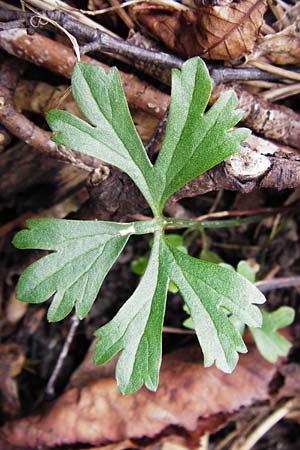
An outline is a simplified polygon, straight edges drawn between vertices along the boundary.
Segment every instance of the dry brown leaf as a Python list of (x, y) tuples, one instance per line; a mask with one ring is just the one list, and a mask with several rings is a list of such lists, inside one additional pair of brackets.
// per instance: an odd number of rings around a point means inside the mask
[(21, 347), (15, 343), (5, 343), (0, 345), (0, 390), (3, 401), (3, 410), (12, 417), (19, 413), (20, 406), (17, 385), (14, 379), (22, 370), (25, 360), (25, 356)]
[(161, 40), (167, 46), (184, 57), (198, 55), (210, 59), (232, 60), (239, 58), (243, 55), (252, 52), (256, 40), (263, 21), (263, 16), (266, 10), (266, 0), (244, 0), (224, 6), (218, 6), (206, 8), (201, 7), (196, 9), (187, 8), (183, 10), (176, 10), (172, 7), (157, 5), (150, 5), (145, 3), (134, 5), (131, 9), (131, 14), (136, 23), (146, 32)]
[(6, 319), (10, 324), (15, 324), (23, 318), (26, 312), (28, 307), (28, 303), (22, 302), (21, 302), (16, 298), (16, 294), (15, 290), (10, 294), (5, 310)]
[(11, 377), (16, 377), (21, 371), (23, 367), (25, 361), (25, 357), (24, 353), (22, 349), (19, 344), (13, 343), (4, 343), (0, 345), (0, 365), (1, 369), (6, 371), (7, 374)]
[(277, 394), (279, 398), (288, 397), (300, 397), (300, 382), (299, 384), (300, 376), (300, 365), (295, 363), (291, 363), (282, 367), (279, 372), (284, 378), (284, 383), (282, 387)]
[(186, 437), (175, 435), (171, 435), (166, 437), (162, 437), (157, 440), (153, 441), (149, 444), (143, 445), (139, 444), (139, 445), (130, 440), (126, 440), (121, 442), (110, 444), (89, 448), (79, 449), (82, 450), (121, 450), (136, 449), (143, 448), (143, 450), (189, 450), (190, 447), (187, 446), (187, 441)]
[(151, 439), (171, 425), (178, 426), (190, 432), (197, 430), (199, 416), (205, 419), (207, 428), (211, 427), (209, 420), (210, 416), (215, 417), (218, 413), (228, 414), (238, 410), (243, 406), (247, 406), (258, 400), (262, 401), (268, 398), (268, 384), (276, 372), (276, 366), (268, 363), (250, 346), (249, 353), (242, 356), (238, 366), (231, 375), (225, 374), (214, 367), (205, 370), (200, 360), (200, 352), (198, 348), (186, 348), (168, 355), (164, 359), (161, 372), (159, 389), (155, 394), (145, 389), (124, 397), (118, 391), (115, 380), (111, 378), (100, 379), (89, 383), (82, 388), (76, 387), (70, 389), (54, 402), (45, 414), (37, 415), (7, 423), (2, 429), (2, 435), (10, 444), (34, 447), (50, 446), (75, 443), (88, 443), (98, 445), (109, 442), (114, 442), (146, 436)]
[(75, 387), (82, 387), (88, 383), (95, 380), (102, 378), (111, 378), (114, 376), (116, 364), (118, 359), (118, 355), (116, 355), (110, 360), (106, 363), (102, 365), (96, 366), (93, 360), (93, 355), (94, 349), (97, 339), (95, 338), (91, 344), (84, 358), (79, 366), (73, 373), (70, 379), (68, 384), (68, 388)]
[(146, 144), (151, 138), (153, 134), (157, 128), (159, 124), (159, 120), (155, 117), (148, 114), (142, 111), (138, 110), (131, 111), (133, 119), (138, 132), (144, 144)]
[(298, 21), (278, 33), (267, 35), (260, 39), (258, 41), (253, 54), (249, 60), (250, 61), (262, 58), (265, 60), (274, 64), (282, 65), (291, 64), (300, 64), (300, 18)]
[(137, 448), (138, 449), (139, 447), (129, 440), (127, 440), (117, 443), (110, 444), (99, 446), (101, 447), (96, 447), (80, 449), (81, 450), (125, 450)]

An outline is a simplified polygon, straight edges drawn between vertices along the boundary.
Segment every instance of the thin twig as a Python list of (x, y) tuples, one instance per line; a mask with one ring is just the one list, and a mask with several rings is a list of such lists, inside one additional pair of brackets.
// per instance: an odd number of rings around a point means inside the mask
[(78, 327), (80, 322), (76, 315), (74, 313), (71, 319), (71, 325), (66, 338), (63, 346), (58, 358), (54, 369), (48, 381), (45, 391), (47, 395), (52, 396), (55, 394), (55, 384), (65, 360), (65, 359), (68, 354), (75, 335), (75, 333)]
[(12, 134), (33, 147), (37, 150), (46, 155), (69, 163), (86, 171), (90, 172), (100, 165), (99, 161), (81, 154), (77, 153), (72, 150), (60, 145), (54, 143), (51, 139), (51, 133), (44, 130), (39, 127), (22, 114), (17, 111), (14, 106), (11, 92), (5, 87), (0, 84), (0, 123)]
[(266, 100), (274, 102), (288, 97), (296, 95), (300, 93), (300, 83), (294, 83), (292, 84), (287, 86), (283, 86), (276, 88), (270, 88), (269, 90), (262, 93), (260, 96)]
[(299, 287), (300, 285), (300, 276), (294, 276), (286, 277), (282, 277), (265, 280), (259, 281), (255, 283), (256, 287), (262, 292), (268, 292), (276, 289), (280, 289), (294, 287)]
[(218, 219), (228, 217), (235, 216), (239, 217), (244, 216), (263, 214), (267, 215), (272, 214), (294, 212), (298, 211), (300, 208), (300, 206), (294, 206), (290, 206), (274, 207), (275, 208), (269, 207), (264, 207), (252, 209), (223, 211), (214, 212), (210, 212), (207, 214), (196, 217), (195, 220), (201, 221), (211, 219)]
[(120, 6), (122, 6), (119, 1), (120, 0), (109, 0), (109, 2), (111, 6), (116, 8), (116, 13), (128, 28), (129, 30), (134, 29), (134, 23), (133, 21), (125, 9)]
[[(58, 24), (78, 39), (88, 43), (81, 47), (81, 53), (85, 53), (96, 50), (102, 52), (111, 53), (137, 61), (155, 65), (161, 68), (181, 68), (184, 61), (180, 58), (168, 53), (164, 52), (146, 49), (123, 41), (108, 34), (100, 30), (79, 22), (68, 14), (57, 10), (40, 11), (40, 14), (50, 19)], [(231, 81), (252, 80), (276, 80), (282, 78), (282, 74), (270, 74), (269, 72), (254, 68), (234, 68), (222, 67), (210, 64), (208, 66), (212, 80), (215, 84), (226, 83)], [(0, 20), (7, 21), (11, 21), (31, 18), (30, 13), (25, 13), (21, 11), (10, 10), (6, 8), (0, 8)]]
[(60, 0), (26, 0), (26, 4), (29, 4), (42, 10), (46, 10), (50, 11), (57, 10), (63, 11), (67, 13), (74, 18), (76, 22), (79, 22), (79, 24), (84, 24), (92, 28), (100, 30), (114, 37), (118, 37), (116, 34), (99, 23), (94, 21), (87, 17), (83, 14), (79, 10)]
[(165, 111), (165, 112), (160, 122), (153, 135), (150, 139), (145, 148), (146, 152), (148, 155), (151, 160), (157, 152), (158, 152), (165, 132), (167, 121), (168, 115), (168, 111)]

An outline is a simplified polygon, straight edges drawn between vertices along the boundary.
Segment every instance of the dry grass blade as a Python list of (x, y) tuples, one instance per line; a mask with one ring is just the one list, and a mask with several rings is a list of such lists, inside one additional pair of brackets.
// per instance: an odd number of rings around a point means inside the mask
[(238, 441), (231, 446), (229, 450), (251, 450), (258, 441), (277, 423), (289, 414), (293, 409), (299, 409), (299, 399), (293, 399), (289, 400), (279, 407), (254, 429), (244, 441), (243, 443), (240, 443), (242, 438), (243, 437), (239, 436)]
[(75, 19), (79, 22), (87, 25), (93, 28), (98, 29), (114, 37), (119, 38), (116, 34), (107, 29), (100, 24), (94, 21), (87, 17), (83, 14), (77, 9), (69, 5), (61, 0), (26, 0), (27, 4), (29, 4), (42, 10), (52, 10), (57, 9), (67, 13), (71, 15)]
[(281, 100), (288, 97), (296, 95), (300, 93), (300, 83), (294, 83), (292, 84), (287, 86), (283, 86), (275, 89), (273, 88), (269, 89), (269, 90), (262, 93), (261, 96), (266, 100), (274, 102), (275, 101)]
[[(25, 2), (24, 3), (24, 4), (29, 10), (35, 14), (35, 16), (31, 17), (30, 20), (30, 25), (34, 28), (38, 28), (39, 26), (40, 20), (42, 20), (46, 22), (44, 23), (49, 23), (60, 30), (61, 32), (67, 36), (71, 43), (78, 62), (80, 62), (80, 51), (78, 43), (76, 38), (69, 32), (63, 27), (55, 21), (49, 18), (38, 12), (38, 11), (31, 7)], [(37, 24), (36, 24), (34, 20), (36, 18), (40, 19), (39, 20)]]
[(90, 16), (95, 16), (113, 12), (117, 11), (121, 9), (141, 3), (148, 3), (160, 5), (169, 6), (174, 8), (178, 10), (188, 10), (188, 7), (185, 6), (178, 2), (174, 0), (129, 0), (124, 2), (117, 6), (113, 6), (106, 8), (94, 10), (93, 11), (80, 9), (79, 11), (83, 14)]
[(277, 30), (282, 30), (290, 25), (295, 21), (296, 21), (300, 14), (300, 4), (299, 2), (294, 5), (294, 6), (287, 8), (283, 16), (274, 23), (273, 22), (273, 27)]
[(280, 75), (285, 78), (300, 81), (300, 73), (295, 72), (279, 67), (277, 67), (271, 64), (259, 61), (249, 61), (249, 65), (250, 65), (269, 72), (272, 73)]

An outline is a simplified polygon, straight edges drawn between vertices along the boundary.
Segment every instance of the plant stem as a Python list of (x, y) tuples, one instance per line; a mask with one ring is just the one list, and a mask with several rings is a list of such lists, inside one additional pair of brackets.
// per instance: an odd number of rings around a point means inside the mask
[(233, 219), (223, 220), (207, 220), (199, 221), (191, 219), (183, 219), (165, 218), (164, 222), (167, 229), (168, 228), (201, 228), (199, 229), (208, 228), (223, 228), (239, 226), (245, 224), (256, 222), (262, 219), (262, 215), (249, 216), (251, 217)]

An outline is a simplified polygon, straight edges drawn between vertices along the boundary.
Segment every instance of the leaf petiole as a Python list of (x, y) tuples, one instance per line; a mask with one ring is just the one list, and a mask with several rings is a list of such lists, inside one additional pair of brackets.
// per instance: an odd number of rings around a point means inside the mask
[(223, 228), (239, 226), (244, 224), (253, 223), (258, 221), (262, 219), (263, 215), (256, 215), (243, 218), (231, 219), (221, 220), (205, 220), (201, 221), (190, 219), (185, 219), (165, 218), (164, 223), (166, 228), (187, 228), (192, 229), (215, 228)]

